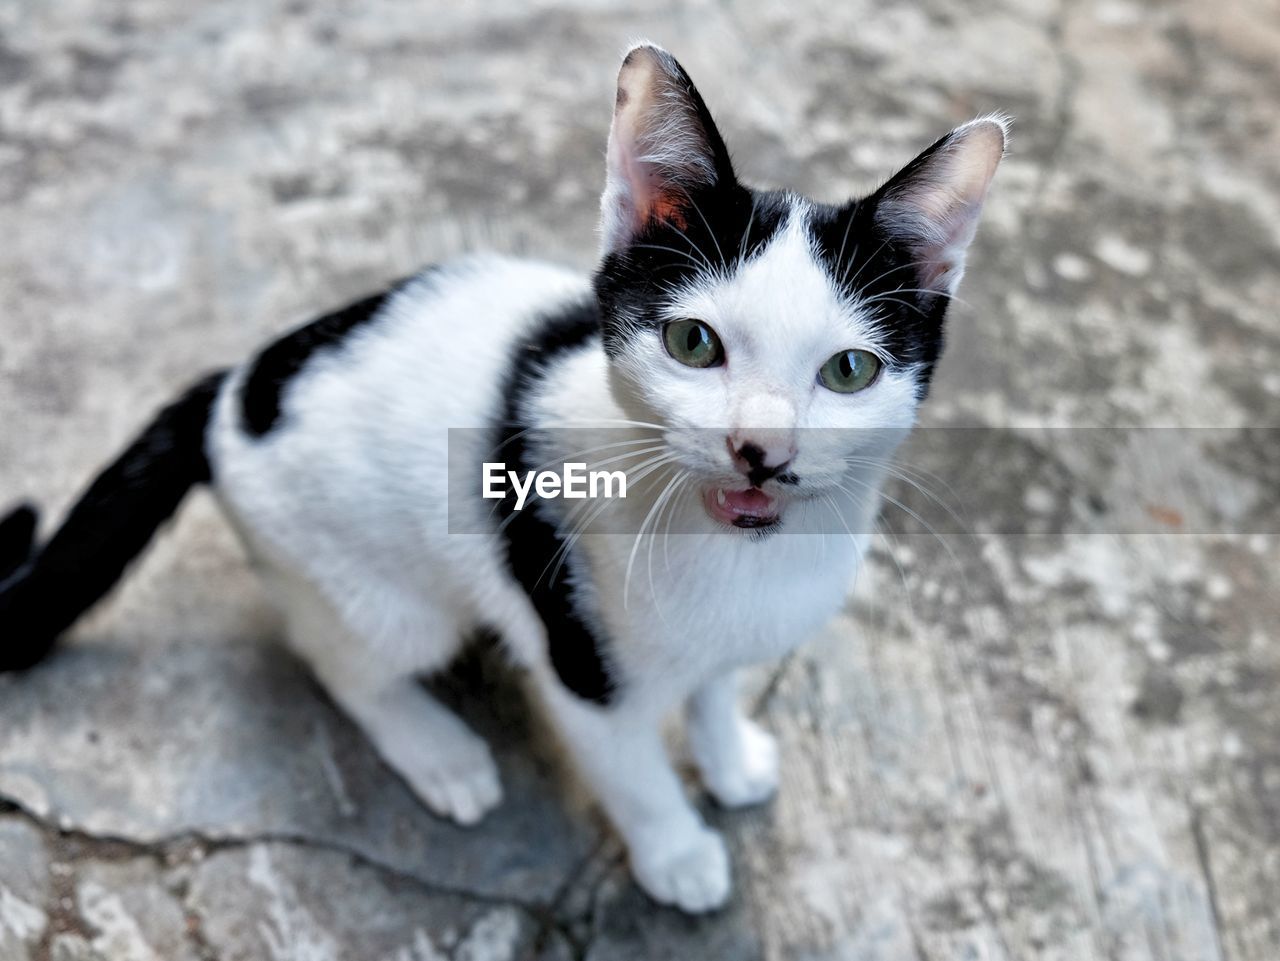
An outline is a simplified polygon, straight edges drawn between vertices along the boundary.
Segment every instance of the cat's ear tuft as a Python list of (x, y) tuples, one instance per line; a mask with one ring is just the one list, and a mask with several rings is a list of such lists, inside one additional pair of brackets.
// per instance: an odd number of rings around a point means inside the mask
[(1009, 120), (999, 114), (976, 119), (950, 132), (918, 156), (875, 194), (877, 222), (889, 236), (908, 246), (917, 262), (920, 289), (953, 296), (963, 274), (967, 249), (973, 239), (990, 184), (1007, 145)]
[(670, 222), (683, 229), (691, 193), (733, 179), (732, 167), (725, 146), (703, 101), (686, 72), (668, 52), (650, 43), (634, 45), (626, 54), (619, 72), (615, 106), (608, 144), (606, 185), (601, 202), (601, 225), (603, 253), (619, 250), (653, 222)]

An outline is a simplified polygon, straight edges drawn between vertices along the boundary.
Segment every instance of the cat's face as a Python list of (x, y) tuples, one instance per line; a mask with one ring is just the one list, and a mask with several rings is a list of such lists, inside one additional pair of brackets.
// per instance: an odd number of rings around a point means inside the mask
[(778, 524), (792, 502), (851, 491), (860, 463), (883, 460), (914, 421), (942, 344), (944, 312), (958, 282), (988, 184), (1004, 149), (1004, 123), (981, 119), (951, 132), (870, 197), (840, 206), (821, 205), (787, 193), (751, 191), (737, 181), (721, 138), (688, 76), (664, 50), (640, 45), (624, 60), (609, 150), (609, 178), (602, 204), (604, 255), (596, 279), (614, 395), (632, 419), (665, 427), (664, 440), (698, 486), (708, 514), (725, 525), (755, 529)]

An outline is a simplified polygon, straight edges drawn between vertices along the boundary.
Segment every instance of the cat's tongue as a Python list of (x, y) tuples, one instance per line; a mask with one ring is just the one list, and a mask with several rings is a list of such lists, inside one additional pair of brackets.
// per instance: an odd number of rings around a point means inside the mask
[(778, 520), (778, 508), (775, 500), (759, 489), (753, 487), (745, 490), (729, 490), (722, 488), (712, 488), (705, 493), (705, 502), (709, 515), (723, 523), (745, 528), (765, 526)]

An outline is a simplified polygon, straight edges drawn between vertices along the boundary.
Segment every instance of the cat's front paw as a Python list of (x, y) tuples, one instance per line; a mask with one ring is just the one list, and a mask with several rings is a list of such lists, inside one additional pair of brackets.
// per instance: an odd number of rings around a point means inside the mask
[(724, 841), (718, 833), (701, 825), (696, 832), (684, 832), (632, 848), (630, 853), (633, 873), (641, 888), (658, 903), (676, 907), (689, 914), (703, 913), (724, 906), (731, 889), (729, 857)]
[(461, 826), (468, 827), (478, 824), (486, 814), (501, 803), (503, 795), (496, 767), (490, 763), (465, 772), (438, 775), (427, 781), (420, 781), (416, 788), (418, 794), (434, 814), (452, 821)]
[(766, 802), (776, 794), (779, 781), (779, 755), (777, 743), (773, 736), (749, 718), (741, 717), (737, 719), (737, 730), (732, 747), (719, 751), (694, 751), (705, 784), (715, 800), (724, 808), (738, 808), (756, 805)]
[(473, 826), (502, 801), (503, 794), (498, 769), (487, 746), (479, 738), (458, 736), (448, 744), (441, 741), (426, 747), (412, 758), (400, 758), (399, 768), (417, 795), (433, 813), (465, 827)]

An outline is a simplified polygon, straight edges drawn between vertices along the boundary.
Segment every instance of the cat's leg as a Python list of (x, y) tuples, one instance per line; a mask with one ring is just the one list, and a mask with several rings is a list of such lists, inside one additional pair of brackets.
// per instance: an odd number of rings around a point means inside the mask
[(778, 748), (773, 736), (744, 714), (739, 705), (735, 672), (730, 672), (702, 685), (690, 699), (688, 707), (688, 734), (691, 749), (704, 783), (717, 802), (729, 809), (763, 803), (775, 794), (778, 784)]
[(561, 687), (554, 677), (539, 677), (539, 683), (547, 708), (578, 768), (627, 846), (633, 873), (640, 886), (657, 901), (693, 913), (711, 910), (724, 904), (730, 893), (730, 865), (723, 838), (706, 825), (690, 802), (665, 750), (658, 719), (624, 702), (616, 706), (601, 707), (579, 699)]
[[(394, 651), (347, 628), (332, 609), (313, 598), (301, 604), (295, 599), (289, 606), (290, 643), (308, 662), (317, 678), (334, 700), (367, 735), (381, 758), (405, 780), (430, 811), (464, 825), (474, 825), (503, 799), (498, 770), (487, 744), (453, 713), (423, 688), (416, 675), (421, 671), (442, 667), (459, 643), (455, 634), (437, 642), (433, 657), (406, 658), (402, 638)], [(454, 627), (443, 619), (437, 629), (452, 632)]]
[(403, 778), (431, 812), (465, 826), (475, 825), (503, 799), (498, 769), (486, 743), (452, 712), (429, 694), (414, 677), (389, 678), (380, 685), (355, 685), (340, 675), (321, 679), (331, 694), (366, 734), (383, 760)]

